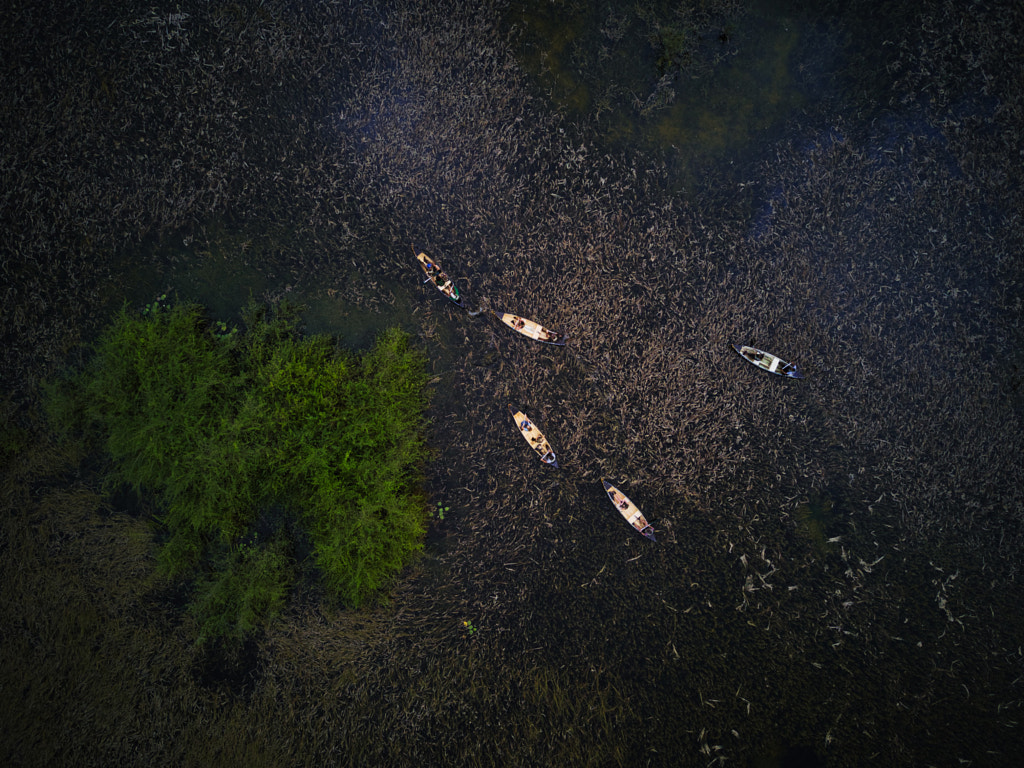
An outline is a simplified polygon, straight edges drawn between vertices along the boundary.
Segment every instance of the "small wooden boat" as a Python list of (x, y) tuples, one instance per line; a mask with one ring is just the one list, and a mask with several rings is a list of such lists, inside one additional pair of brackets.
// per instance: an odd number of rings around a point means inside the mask
[(633, 502), (614, 486), (602, 477), (604, 488), (613, 504), (631, 526), (651, 541), (656, 541), (654, 529), (646, 520), (642, 513)]
[(500, 313), (492, 310), (493, 314), (500, 320), (514, 330), (532, 339), (555, 345), (564, 345), (567, 336), (547, 329), (535, 322), (519, 316), (507, 313)]
[(733, 344), (733, 348), (745, 359), (760, 368), (774, 374), (800, 379), (805, 378), (798, 370), (796, 364), (787, 362), (772, 354), (752, 347)]
[(509, 410), (519, 430), (528, 443), (538, 454), (543, 462), (558, 469), (558, 464), (554, 452), (543, 434), (529, 418), (522, 411), (514, 411), (511, 405), (508, 405)]
[(464, 306), (461, 295), (457, 287), (434, 259), (424, 252), (417, 253), (417, 258), (427, 277), (424, 282), (432, 282), (447, 298), (460, 307)]

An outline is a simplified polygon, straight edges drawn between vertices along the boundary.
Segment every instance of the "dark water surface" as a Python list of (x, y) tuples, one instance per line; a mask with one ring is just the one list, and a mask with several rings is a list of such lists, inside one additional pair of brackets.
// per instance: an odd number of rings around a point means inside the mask
[[(99, 317), (125, 301), (141, 307), (163, 293), (203, 302), (214, 317), (234, 321), (247, 298), (304, 302), (308, 328), (363, 348), (388, 324), (406, 327), (428, 351), (434, 376), (427, 492), (451, 511), (431, 522), (423, 559), (402, 576), (386, 607), (360, 614), (300, 604), (246, 652), (249, 668), (219, 688), (208, 659), (197, 684), (185, 664), (130, 696), (143, 730), (189, 745), (173, 755), (250, 757), (255, 743), (270, 764), (505, 765), (1010, 765), (1021, 738), (1020, 602), (1022, 394), (1020, 364), (1003, 353), (1021, 342), (1019, 170), (1004, 170), (1018, 148), (1020, 93), (1009, 42), (1024, 24), (1000, 5), (771, 2), (527, 3), (321, 7), (314, 21), (282, 4), (186, 18), (142, 14), (101, 28), (130, 30), (138, 46), (121, 62), (158, 61), (151, 81), (164, 83), (173, 67), (227, 57), (230, 78), (190, 70), (168, 100), (203, 116), (207, 96), (229, 94), (197, 130), (183, 131), (168, 112), (131, 167), (161, 168), (160, 142), (186, 133), (199, 180), (224, 173), (228, 202), (154, 214), (145, 233), (121, 221), (108, 280), (88, 306)], [(433, 251), (476, 309), (516, 311), (571, 335), (566, 348), (539, 347), (490, 319), (458, 309), (422, 281), (410, 245)], [(133, 649), (122, 652), (132, 672), (188, 638), (177, 624), (171, 641), (142, 598), (128, 600)], [(73, 755), (111, 762), (137, 748), (130, 728), (93, 747), (94, 715), (65, 704)], [(543, 467), (514, 430), (507, 403), (534, 417), (553, 444), (563, 469)], [(749, 343), (800, 363), (805, 381), (772, 377), (741, 360), (730, 344)], [(657, 545), (631, 531), (600, 488), (608, 476), (638, 504), (657, 531)], [(191, 727), (162, 711), (194, 713), (251, 739), (248, 748)], [(135, 112), (132, 81), (112, 65), (102, 81)], [(174, 707), (150, 704), (154, 690)]]
[(556, 104), (578, 119), (593, 119), (605, 141), (620, 148), (639, 148), (668, 156), (678, 186), (690, 187), (707, 172), (721, 183), (785, 135), (787, 124), (839, 95), (836, 86), (844, 41), (834, 18), (810, 12), (804, 3), (771, 0), (748, 3), (683, 4), (663, 2), (633, 3), (512, 3), (505, 22), (519, 33), (519, 59)]
[[(662, 167), (660, 190), (686, 193), (706, 230), (734, 231), (733, 221), (704, 207), (711, 200), (736, 199), (755, 214), (738, 228), (755, 258), (734, 256), (710, 233), (712, 273), (699, 292), (687, 287), (678, 261), (658, 259), (620, 275), (631, 286), (620, 301), (639, 301), (638, 314), (621, 318), (627, 335), (656, 339), (654, 308), (662, 306), (706, 330), (677, 336), (677, 349), (650, 349), (623, 368), (597, 359), (617, 351), (611, 338), (581, 329), (505, 264), (460, 245), (456, 231), (441, 234), (442, 259), (476, 309), (482, 297), (583, 336), (583, 346), (535, 349), (483, 318), (471, 319), (420, 284), (408, 247), (379, 241), (327, 281), (275, 266), (274, 249), (290, 248), (281, 235), (251, 259), (243, 242), (218, 254), (191, 249), (168, 260), (167, 286), (230, 315), (245, 296), (296, 298), (310, 304), (309, 325), (360, 346), (387, 323), (422, 329), (441, 380), (433, 405), (443, 448), (431, 493), (454, 509), (433, 530), (427, 556), (443, 564), (428, 580), (444, 597), (429, 613), (467, 601), (482, 645), (502, 635), (504, 652), (539, 669), (589, 669), (612, 676), (639, 741), (629, 737), (631, 762), (645, 758), (657, 764), (711, 764), (738, 754), (757, 765), (857, 763), (863, 755), (842, 723), (853, 719), (872, 744), (930, 739), (913, 726), (917, 706), (957, 692), (927, 693), (911, 682), (949, 629), (963, 630), (935, 605), (960, 565), (933, 566), (923, 553), (904, 554), (898, 513), (899, 480), (886, 469), (887, 458), (864, 441), (905, 440), (902, 429), (889, 425), (903, 405), (872, 415), (871, 390), (893, 375), (880, 372), (843, 397), (844, 357), (860, 368), (901, 366), (898, 345), (937, 327), (974, 322), (968, 306), (959, 317), (902, 310), (887, 289), (927, 307), (935, 283), (972, 295), (991, 287), (964, 281), (950, 262), (896, 269), (852, 240), (862, 227), (871, 243), (879, 223), (868, 215), (849, 232), (829, 221), (915, 192), (894, 182), (905, 172), (885, 164), (918, 135), (941, 164), (952, 164), (944, 140), (916, 113), (892, 113), (880, 131), (849, 116), (858, 109), (872, 111), (885, 92), (842, 90), (858, 80), (857, 49), (843, 20), (793, 3), (761, 2), (685, 19), (674, 5), (537, 3), (511, 6), (503, 18), (530, 84), (567, 122), (557, 130), (571, 149), (577, 122), (607, 154), (625, 153)], [(658, 412), (643, 385), (630, 391), (630, 367), (659, 354), (670, 371), (696, 357), (717, 370), (680, 386), (708, 388), (723, 376), (736, 381), (734, 394), (704, 399), (717, 412), (710, 427), (683, 402), (678, 413), (687, 423), (653, 452), (641, 444)], [(775, 258), (803, 223), (780, 224), (802, 188), (814, 193), (824, 240), (812, 246), (804, 276), (786, 274), (791, 257)], [(443, 154), (412, 125), (403, 140), (389, 124), (426, 96), (424, 82), (373, 115), (366, 129), (378, 145), (405, 141), (405, 152)], [(532, 461), (503, 414), (506, 400), (526, 409), (546, 428), (564, 467), (557, 475)], [(776, 380), (742, 364), (723, 345), (733, 341), (758, 343), (800, 361), (809, 375), (804, 382)], [(654, 547), (633, 534), (609, 505), (596, 479), (609, 473), (641, 505), (662, 539)], [(546, 265), (543, 251), (533, 254), (534, 279), (555, 283), (589, 262), (572, 263), (594, 247), (580, 221), (583, 245)], [(803, 294), (781, 289), (782, 305), (762, 312), (745, 298), (759, 279), (775, 285), (794, 279), (810, 286)], [(678, 64), (662, 63), (654, 34), (690, 36)], [(562, 157), (556, 164), (567, 196), (587, 164)], [(848, 134), (868, 131), (875, 164), (859, 165)], [(451, 203), (441, 196), (403, 211), (411, 220)], [(841, 423), (866, 416), (878, 425), (857, 439)], [(678, 475), (681, 443), (705, 466)], [(583, 442), (566, 440), (585, 418), (598, 419)], [(387, 303), (348, 305), (346, 299), (379, 291)], [(743, 320), (719, 336), (730, 300)], [(896, 236), (892, 247), (914, 247), (917, 230)], [(482, 250), (516, 247), (481, 233)], [(927, 396), (928, 384), (901, 395), (905, 405)], [(854, 297), (847, 328), (840, 310), (848, 293)], [(809, 322), (828, 330), (816, 339), (801, 329)], [(836, 161), (831, 182), (816, 167)], [(724, 428), (728, 436), (701, 438), (701, 431)], [(553, 220), (536, 219), (541, 232), (558, 228)], [(888, 714), (879, 721), (865, 714), (879, 707)], [(942, 271), (920, 280), (918, 268)], [(782, 274), (762, 273), (776, 262)]]

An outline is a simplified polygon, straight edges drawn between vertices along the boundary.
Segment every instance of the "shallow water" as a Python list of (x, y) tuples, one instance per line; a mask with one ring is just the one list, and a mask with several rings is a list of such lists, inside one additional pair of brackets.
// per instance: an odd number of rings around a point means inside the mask
[[(289, 270), (283, 257), (295, 248), (288, 233), (268, 233), (249, 228), (241, 231), (216, 220), (204, 225), (202, 242), (186, 234), (167, 237), (158, 244), (147, 241), (122, 253), (124, 279), (111, 286), (106, 300), (115, 307), (123, 302), (139, 308), (166, 294), (168, 300), (195, 301), (205, 307), (210, 318), (236, 324), (241, 322), (241, 311), (249, 300), (264, 302), (286, 300), (306, 307), (301, 315), (306, 332), (333, 335), (348, 349), (368, 349), (381, 331), (395, 325), (411, 332), (416, 326), (412, 311), (427, 289), (416, 290), (416, 276), (411, 270), (405, 279), (394, 280), (374, 274), (373, 279), (365, 278), (357, 269), (324, 282), (321, 270), (312, 269), (305, 273)], [(368, 294), (372, 301), (370, 309), (362, 298)]]
[[(699, 19), (678, 10), (687, 6), (664, 2), (589, 4), (537, 2), (513, 2), (506, 22), (521, 30), (518, 57), (556, 106), (574, 118), (592, 123), (609, 146), (665, 154), (682, 188), (691, 187), (708, 172), (721, 181), (784, 135), (787, 123), (836, 95), (835, 70), (841, 55), (841, 39), (835, 29), (801, 10), (802, 4), (785, 0), (761, 0), (747, 5), (709, 4), (713, 12)], [(681, 63), (666, 67), (658, 34), (683, 36)]]

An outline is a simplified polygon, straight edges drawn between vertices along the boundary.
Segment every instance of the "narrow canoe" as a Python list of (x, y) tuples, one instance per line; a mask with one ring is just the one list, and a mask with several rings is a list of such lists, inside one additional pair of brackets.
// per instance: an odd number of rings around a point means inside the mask
[(544, 463), (558, 468), (557, 460), (551, 447), (543, 434), (529, 418), (522, 411), (514, 411), (510, 404), (508, 407), (517, 427), (530, 446), (536, 451)]
[(651, 541), (656, 541), (654, 529), (646, 520), (642, 513), (633, 502), (614, 486), (602, 477), (604, 488), (613, 504), (631, 526)]
[(733, 348), (746, 360), (760, 368), (774, 374), (799, 379), (804, 378), (797, 368), (796, 363), (789, 363), (770, 353), (752, 347), (733, 344)]
[(493, 314), (505, 324), (529, 338), (553, 345), (564, 345), (567, 337), (563, 334), (548, 330), (536, 322), (508, 313), (500, 313), (492, 310)]
[(458, 288), (441, 268), (437, 261), (424, 252), (417, 253), (417, 258), (427, 277), (426, 282), (431, 282), (448, 298), (458, 306), (463, 307), (462, 298)]

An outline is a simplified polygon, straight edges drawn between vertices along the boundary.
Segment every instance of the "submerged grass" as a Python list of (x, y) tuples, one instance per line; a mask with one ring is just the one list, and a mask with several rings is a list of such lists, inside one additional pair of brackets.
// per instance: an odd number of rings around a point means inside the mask
[(199, 624), (199, 641), (217, 638), (241, 639), (278, 612), (295, 577), (297, 553), (307, 539), (312, 544), (312, 560), (330, 591), (348, 605), (358, 605), (380, 589), (420, 546), (425, 522), (424, 502), (418, 490), (418, 467), (423, 457), (424, 360), (400, 330), (385, 331), (371, 351), (360, 357), (341, 352), (329, 336), (300, 337), (298, 308), (281, 303), (274, 312), (254, 303), (245, 310), (246, 333), (235, 333), (223, 323), (208, 323), (199, 305), (149, 306), (142, 316), (124, 309), (97, 342), (95, 358), (82, 372), (48, 388), (47, 407), (52, 422), (65, 431), (91, 434), (114, 461), (108, 484), (156, 494), (162, 512), (158, 572), (169, 579), (194, 579), (195, 595), (190, 609)]

